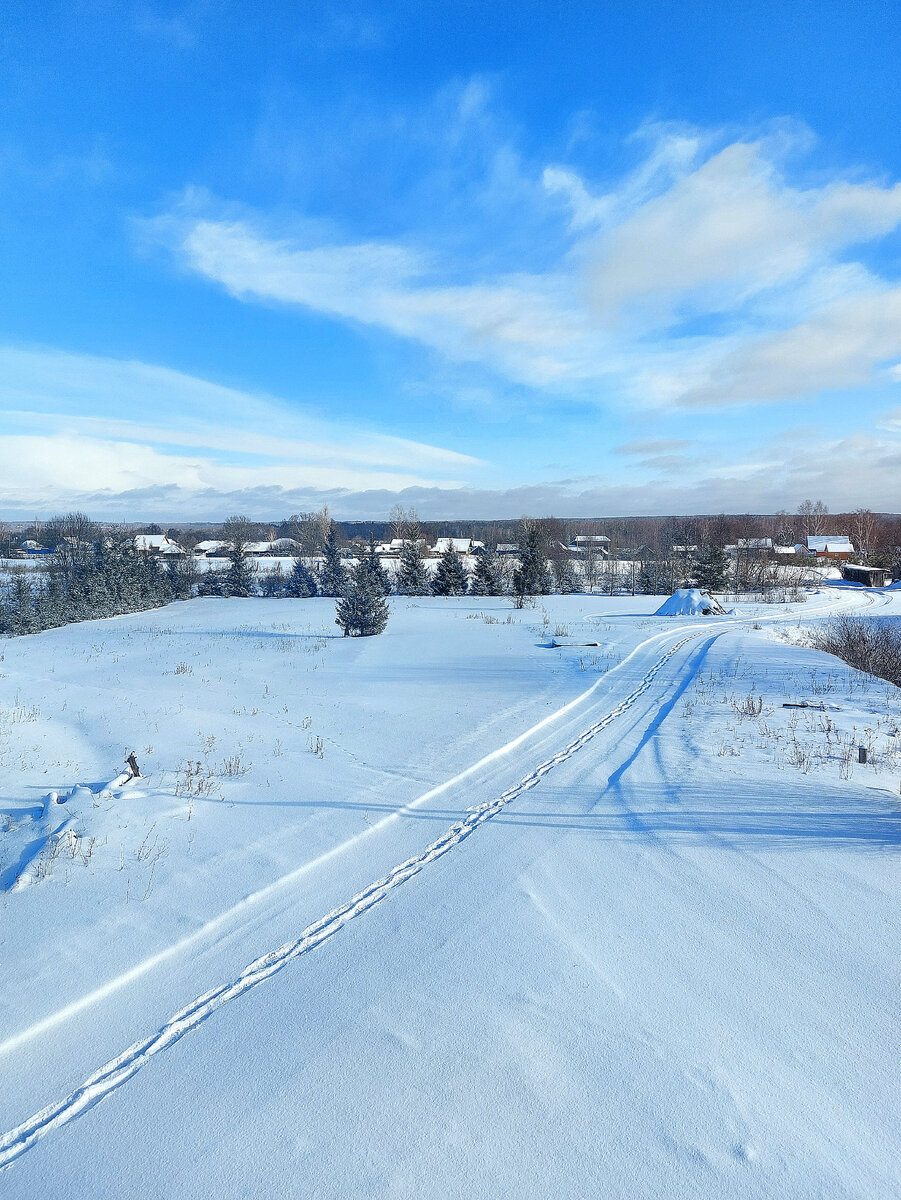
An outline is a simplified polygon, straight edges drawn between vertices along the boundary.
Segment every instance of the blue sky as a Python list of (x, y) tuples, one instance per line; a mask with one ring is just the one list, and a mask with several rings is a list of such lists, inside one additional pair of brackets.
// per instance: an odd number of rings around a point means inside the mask
[(901, 90), (897, 81), (901, 25), (885, 3), (620, 3), (245, 4), (11, 3), (0, 34), (0, 514), (18, 519), (78, 506), (106, 519), (219, 519), (236, 511), (269, 518), (327, 503), (338, 517), (382, 517), (398, 500), (428, 517), (774, 511), (813, 496), (834, 508), (901, 509)]

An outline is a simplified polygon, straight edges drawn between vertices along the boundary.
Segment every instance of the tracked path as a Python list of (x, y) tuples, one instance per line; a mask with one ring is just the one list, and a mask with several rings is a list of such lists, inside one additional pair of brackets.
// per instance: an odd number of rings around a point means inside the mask
[[(170, 1047), (223, 1006), (282, 970), (290, 962), (314, 949), (458, 845), (517, 798), (536, 786), (553, 768), (569, 760), (592, 739), (630, 709), (650, 688), (663, 667), (687, 644), (715, 630), (714, 638), (746, 623), (746, 619), (692, 624), (692, 632), (678, 639), (654, 660), (635, 687), (615, 706), (501, 795), (475, 808), (450, 827), (419, 854), (408, 859), (324, 917), (307, 927), (297, 938), (254, 960), (239, 974), (213, 990), (208, 991), (177, 1012), (151, 1036), (133, 1044), (125, 1052), (107, 1063), (64, 1099), (45, 1108), (0, 1137), (0, 1169), (5, 1168), (48, 1134), (65, 1126), (133, 1077), (150, 1059)], [(635, 648), (620, 667), (657, 642), (678, 635), (684, 627), (658, 633)], [(596, 685), (560, 711), (570, 710), (595, 690)], [(534, 730), (529, 731), (490, 758), (525, 740)], [(833, 611), (846, 605), (829, 604), (826, 609)], [(764, 620), (786, 620), (784, 613)], [(472, 767), (452, 782), (474, 772)], [(800, 615), (812, 617), (816, 609)]]
[(0, 1169), (7, 1166), (46, 1135), (68, 1124), (136, 1074), (151, 1058), (165, 1050), (203, 1022), (218, 1009), (265, 981), (293, 960), (316, 949), (334, 934), (457, 846), (519, 796), (536, 786), (553, 768), (573, 757), (594, 737), (632, 707), (647, 692), (663, 667), (683, 646), (709, 632), (706, 627), (679, 639), (652, 664), (639, 683), (619, 704), (497, 798), (480, 805), (434, 840), (422, 853), (402, 863), (347, 902), (304, 930), (299, 937), (256, 959), (235, 978), (201, 996), (172, 1016), (155, 1034), (129, 1047), (123, 1054), (110, 1061), (64, 1099), (48, 1107), (0, 1137)]

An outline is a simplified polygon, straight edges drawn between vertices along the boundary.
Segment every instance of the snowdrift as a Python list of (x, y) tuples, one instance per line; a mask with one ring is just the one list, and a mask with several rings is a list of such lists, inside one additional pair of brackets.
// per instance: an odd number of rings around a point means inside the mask
[(660, 607), (654, 615), (667, 616), (677, 616), (723, 614), (725, 611), (717, 601), (698, 589), (678, 589)]

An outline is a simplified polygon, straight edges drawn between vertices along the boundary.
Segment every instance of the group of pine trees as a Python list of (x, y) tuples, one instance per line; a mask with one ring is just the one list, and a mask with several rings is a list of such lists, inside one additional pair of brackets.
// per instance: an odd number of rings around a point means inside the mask
[(90, 545), (68, 546), (53, 556), (46, 572), (21, 572), (14, 574), (0, 591), (0, 634), (28, 634), (85, 620), (120, 615), (158, 607), (192, 595), (192, 582), (176, 565), (163, 567), (155, 558), (136, 555), (131, 547), (99, 539)]

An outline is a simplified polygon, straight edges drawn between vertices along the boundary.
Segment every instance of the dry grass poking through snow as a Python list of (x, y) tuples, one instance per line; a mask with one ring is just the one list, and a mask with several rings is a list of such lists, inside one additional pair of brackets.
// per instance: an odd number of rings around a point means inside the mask
[(888, 681), (901, 688), (901, 626), (896, 619), (882, 619), (841, 616), (821, 627), (811, 631), (810, 644), (815, 648), (838, 657), (856, 669)]

